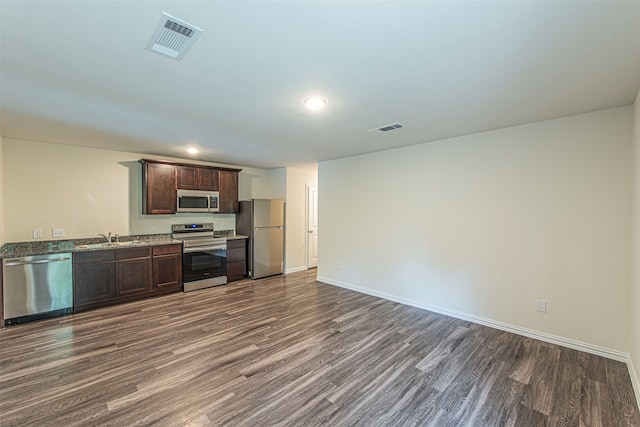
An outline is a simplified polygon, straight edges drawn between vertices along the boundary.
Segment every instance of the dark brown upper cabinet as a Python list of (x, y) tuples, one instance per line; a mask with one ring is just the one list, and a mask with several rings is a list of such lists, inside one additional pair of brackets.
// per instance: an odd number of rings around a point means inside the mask
[(219, 173), (219, 184), (220, 204), (219, 213), (238, 213), (238, 172), (221, 170)]
[(215, 191), (219, 191), (219, 170), (207, 167), (187, 166), (177, 166), (177, 188), (180, 189), (196, 190)]
[(172, 214), (176, 213), (177, 192), (176, 165), (161, 163), (152, 163), (145, 160), (141, 160), (143, 167), (143, 201), (142, 214)]
[(139, 161), (143, 167), (143, 201), (142, 214), (176, 214), (177, 189), (213, 191), (220, 191), (220, 208), (219, 213), (236, 213), (238, 209), (238, 177), (241, 169), (226, 168), (143, 159)]

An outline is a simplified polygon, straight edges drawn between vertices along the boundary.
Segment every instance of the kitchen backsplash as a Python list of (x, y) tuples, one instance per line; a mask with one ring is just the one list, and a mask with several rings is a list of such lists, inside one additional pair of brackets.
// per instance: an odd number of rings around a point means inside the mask
[(178, 214), (174, 215), (140, 215), (136, 218), (131, 218), (130, 229), (127, 234), (154, 234), (171, 233), (171, 225), (176, 224), (199, 223), (208, 223), (213, 222), (215, 230), (231, 229), (235, 230), (236, 224), (236, 218), (235, 214), (216, 214), (212, 215), (192, 214)]

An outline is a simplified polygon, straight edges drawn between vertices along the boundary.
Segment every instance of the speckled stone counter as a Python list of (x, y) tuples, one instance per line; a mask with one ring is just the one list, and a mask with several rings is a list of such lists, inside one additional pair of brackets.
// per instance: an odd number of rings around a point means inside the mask
[(126, 236), (120, 237), (119, 241), (123, 243), (130, 242), (136, 243), (122, 246), (84, 247), (82, 246), (105, 243), (105, 239), (101, 237), (80, 239), (43, 241), (8, 243), (4, 245), (0, 248), (0, 258), (18, 257), (73, 252), (77, 252), (124, 248), (134, 247), (164, 245), (169, 244), (181, 244), (181, 241), (172, 239), (170, 234), (156, 234), (152, 235)]
[(215, 230), (214, 233), (214, 237), (219, 238), (224, 237), (228, 240), (248, 239), (248, 236), (236, 234), (234, 229), (224, 229), (222, 230)]
[(227, 240), (233, 240), (244, 239), (248, 239), (249, 236), (241, 235), (234, 235), (236, 236), (228, 237), (227, 236)]

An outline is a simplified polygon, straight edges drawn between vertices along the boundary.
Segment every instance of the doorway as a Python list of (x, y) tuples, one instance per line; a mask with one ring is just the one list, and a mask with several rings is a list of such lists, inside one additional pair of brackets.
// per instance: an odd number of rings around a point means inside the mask
[(307, 268), (312, 268), (317, 267), (318, 257), (318, 209), (317, 205), (318, 199), (318, 191), (317, 186), (307, 184), (307, 196), (306, 200), (307, 210)]

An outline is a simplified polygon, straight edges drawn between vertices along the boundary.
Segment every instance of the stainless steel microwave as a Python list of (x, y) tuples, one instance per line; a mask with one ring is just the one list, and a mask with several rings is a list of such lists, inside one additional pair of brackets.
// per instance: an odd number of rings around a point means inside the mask
[(177, 189), (177, 212), (207, 213), (219, 211), (219, 192), (213, 191), (207, 191), (187, 190)]

